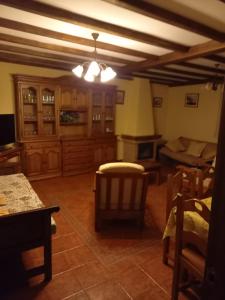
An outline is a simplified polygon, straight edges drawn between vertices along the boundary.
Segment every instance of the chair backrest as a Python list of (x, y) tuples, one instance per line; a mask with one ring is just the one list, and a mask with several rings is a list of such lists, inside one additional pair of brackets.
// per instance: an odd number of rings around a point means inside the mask
[(144, 210), (148, 183), (148, 173), (144, 172), (144, 168), (140, 165), (132, 163), (126, 163), (111, 163), (102, 165), (96, 173), (96, 209), (105, 210), (129, 211), (134, 210)]
[(197, 168), (180, 165), (179, 164), (176, 168), (183, 173), (183, 191), (182, 193), (186, 195), (186, 197), (190, 198), (195, 197), (199, 199), (205, 198), (212, 195), (212, 193), (214, 182), (214, 168), (213, 166), (209, 164), (205, 164), (201, 169)]
[(196, 226), (208, 229), (210, 218), (210, 211), (204, 202), (200, 200), (194, 199), (185, 200), (181, 197), (178, 197), (177, 202), (176, 225), (176, 249), (178, 246), (178, 253), (181, 253), (182, 248), (190, 246), (200, 252), (202, 256), (206, 256), (207, 241), (207, 237), (199, 232), (198, 233), (198, 228), (194, 228), (190, 231), (184, 227), (184, 220), (186, 217), (186, 221), (192, 214), (192, 220), (196, 219)]
[(172, 207), (176, 205), (177, 194), (180, 194), (182, 191), (183, 178), (182, 173), (183, 172), (179, 171), (174, 174), (168, 174), (167, 180), (167, 184), (166, 207), (166, 223), (167, 221)]

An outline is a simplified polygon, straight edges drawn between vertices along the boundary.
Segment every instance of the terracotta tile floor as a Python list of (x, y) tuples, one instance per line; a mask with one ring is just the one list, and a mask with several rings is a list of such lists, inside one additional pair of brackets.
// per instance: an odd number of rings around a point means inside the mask
[[(94, 299), (98, 300), (149, 299), (155, 300), (170, 299), (170, 291), (172, 275), (172, 270), (162, 264), (162, 248), (161, 233), (165, 220), (165, 183), (158, 186), (153, 183), (149, 185), (146, 215), (146, 225), (144, 231), (140, 232), (134, 224), (125, 222), (108, 224), (103, 232), (96, 234), (94, 228), (94, 214), (93, 173), (70, 177), (64, 177), (32, 182), (32, 186), (46, 205), (56, 204), (60, 206), (60, 212), (54, 215), (57, 226), (57, 232), (53, 237), (53, 280), (47, 284), (43, 284), (41, 276), (34, 278), (24, 285), (24, 281), (18, 283), (18, 278), (23, 278), (13, 270), (14, 275), (10, 274), (5, 288), (1, 292), (0, 299), (17, 300), (37, 299), (50, 300), (64, 299), (73, 300), (78, 300)], [(23, 265), (27, 267), (38, 265), (42, 260), (43, 249), (39, 248), (25, 253), (22, 258)], [(11, 264), (15, 265), (10, 258)]]

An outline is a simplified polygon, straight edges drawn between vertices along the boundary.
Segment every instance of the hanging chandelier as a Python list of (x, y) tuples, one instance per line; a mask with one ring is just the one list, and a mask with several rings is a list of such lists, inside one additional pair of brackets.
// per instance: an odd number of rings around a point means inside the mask
[(92, 33), (92, 36), (94, 40), (94, 60), (85, 62), (83, 64), (79, 65), (72, 69), (72, 71), (76, 76), (80, 78), (84, 78), (87, 81), (92, 82), (96, 80), (98, 78), (102, 82), (106, 82), (112, 79), (116, 76), (116, 72), (110, 67), (103, 63), (98, 62), (97, 59), (96, 42), (99, 35), (98, 33)]

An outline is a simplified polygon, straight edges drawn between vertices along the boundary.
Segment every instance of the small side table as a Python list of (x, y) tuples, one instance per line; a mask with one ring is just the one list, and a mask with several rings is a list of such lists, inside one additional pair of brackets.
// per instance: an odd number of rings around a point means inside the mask
[(156, 185), (157, 184), (159, 185), (161, 181), (161, 170), (162, 166), (159, 162), (150, 160), (143, 160), (141, 161), (140, 161), (135, 162), (141, 165), (145, 168), (145, 170), (151, 174), (152, 173), (154, 173), (156, 181)]

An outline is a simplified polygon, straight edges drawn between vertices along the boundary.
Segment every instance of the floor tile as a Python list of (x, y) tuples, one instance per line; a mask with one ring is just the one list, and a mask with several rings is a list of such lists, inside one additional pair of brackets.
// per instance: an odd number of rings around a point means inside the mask
[(78, 246), (82, 245), (82, 242), (80, 238), (77, 233), (73, 232), (74, 233), (59, 236), (54, 239), (53, 238), (52, 247), (53, 253), (57, 253), (62, 251), (71, 249)]
[(116, 277), (116, 283), (117, 281), (132, 298), (134, 298), (135, 297), (144, 291), (155, 286), (154, 282), (139, 268), (135, 266), (131, 268), (130, 268), (123, 272), (118, 273)]
[(86, 292), (91, 300), (127, 300), (131, 298), (121, 289), (119, 285), (111, 281), (109, 281), (88, 289), (87, 288)]
[(106, 270), (102, 264), (98, 261), (94, 261), (96, 262), (91, 262), (80, 267), (76, 268), (76, 277), (80, 283), (83, 288), (87, 288), (91, 286), (95, 285), (107, 280), (108, 278)]
[(75, 293), (80, 291), (81, 290), (81, 286), (77, 280), (76, 278), (76, 274), (75, 270), (71, 270), (69, 271), (68, 271), (53, 277), (52, 281), (47, 285), (45, 289), (46, 293), (50, 300), (61, 300), (66, 297), (70, 296)]

